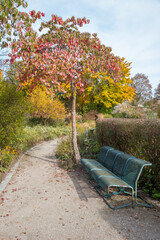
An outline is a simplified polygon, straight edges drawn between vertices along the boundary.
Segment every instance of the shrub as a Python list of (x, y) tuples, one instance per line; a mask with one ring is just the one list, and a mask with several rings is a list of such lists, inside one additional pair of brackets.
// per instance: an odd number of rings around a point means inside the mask
[(152, 194), (156, 194), (160, 192), (160, 184), (159, 186), (160, 178), (160, 149), (159, 145), (160, 141), (160, 120), (150, 120), (142, 119), (144, 120), (128, 119), (103, 119), (97, 121), (97, 135), (98, 141), (101, 146), (106, 145), (112, 146), (114, 148), (130, 154), (139, 158), (143, 159), (152, 163), (152, 167), (145, 168), (140, 182), (145, 186), (145, 190)]
[(104, 118), (112, 118), (112, 115), (110, 114), (104, 114)]
[(71, 135), (66, 138), (62, 139), (56, 151), (56, 155), (58, 158), (60, 164), (63, 168), (68, 169), (73, 167), (74, 165), (73, 157), (74, 159), (74, 154), (72, 146), (72, 140)]
[(43, 124), (45, 125), (48, 120), (51, 120), (57, 122), (64, 120), (65, 116), (65, 109), (64, 104), (63, 104), (57, 99), (53, 99), (53, 100), (47, 95), (46, 91), (40, 88), (41, 87), (36, 87), (33, 91), (30, 97), (31, 106), (30, 111), (31, 117), (35, 119), (42, 119)]
[[(72, 121), (72, 114), (70, 113), (68, 113), (65, 119), (67, 121), (65, 122), (71, 123)], [(76, 115), (76, 122), (81, 122), (82, 120), (82, 116), (77, 114)]]
[(98, 115), (98, 112), (94, 110), (89, 112), (88, 112), (83, 115), (83, 121), (91, 120), (95, 120), (95, 115)]
[(105, 116), (101, 113), (100, 115), (100, 113), (97, 115), (98, 119), (103, 119), (104, 117)]
[[(88, 122), (82, 123), (78, 123), (77, 125), (78, 139), (78, 143), (80, 152), (83, 157), (95, 157), (97, 152), (97, 142), (94, 135), (90, 132), (90, 129), (94, 127), (95, 127), (95, 121), (91, 121), (89, 124)], [(65, 138), (64, 137), (58, 146), (56, 153), (57, 156), (62, 166), (62, 167), (69, 168), (76, 166), (74, 163), (74, 155), (72, 145), (72, 138), (70, 134), (69, 137)]]
[(84, 133), (80, 134), (78, 137), (78, 143), (81, 156), (84, 158), (97, 159), (97, 156), (100, 150), (100, 147), (97, 141), (96, 134), (95, 132), (91, 133), (93, 132), (88, 131), (88, 134)]
[(0, 150), (0, 172), (5, 172), (5, 170), (10, 164), (15, 156), (16, 152), (15, 150), (8, 146), (7, 145), (4, 149)]
[(18, 141), (17, 137), (17, 133), (21, 128), (23, 124), (24, 115), (25, 109), (25, 105), (24, 98), (22, 92), (18, 91), (15, 86), (12, 85), (1, 81), (0, 84), (0, 147), (1, 149), (8, 145), (13, 145), (17, 141)]
[(83, 123), (78, 123), (76, 124), (77, 128), (78, 135), (80, 135), (89, 131), (89, 129), (94, 128), (95, 128), (95, 121), (91, 120)]

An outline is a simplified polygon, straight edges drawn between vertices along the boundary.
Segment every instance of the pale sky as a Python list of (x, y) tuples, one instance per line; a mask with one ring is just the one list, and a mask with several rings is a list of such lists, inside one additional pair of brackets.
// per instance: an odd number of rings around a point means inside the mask
[(27, 0), (28, 4), (28, 8), (23, 11), (37, 10), (44, 12), (46, 14), (45, 19), (49, 20), (51, 15), (55, 14), (65, 19), (66, 18), (74, 16), (79, 18), (84, 17), (90, 20), (90, 24), (82, 28), (86, 31), (92, 33), (97, 33), (102, 43), (111, 47), (114, 54), (125, 58), (128, 62), (132, 62), (131, 78), (137, 73), (142, 73), (148, 76), (150, 82), (154, 90), (160, 82), (160, 0)]

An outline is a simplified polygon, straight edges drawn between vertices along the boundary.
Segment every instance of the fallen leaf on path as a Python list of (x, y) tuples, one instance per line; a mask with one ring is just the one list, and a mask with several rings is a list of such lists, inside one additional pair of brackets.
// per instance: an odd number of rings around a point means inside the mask
[(137, 214), (135, 214), (134, 217), (136, 219), (138, 219), (139, 218)]
[(12, 189), (12, 193), (13, 192), (17, 191), (16, 187), (15, 189)]

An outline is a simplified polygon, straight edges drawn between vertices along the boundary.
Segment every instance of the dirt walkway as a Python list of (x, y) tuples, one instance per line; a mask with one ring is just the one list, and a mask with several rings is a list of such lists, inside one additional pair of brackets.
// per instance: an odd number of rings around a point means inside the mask
[(50, 240), (114, 240), (138, 240), (160, 240), (160, 213), (155, 209), (150, 209), (138, 207), (134, 210), (131, 208), (126, 208), (116, 211), (109, 209), (97, 193), (93, 190), (84, 176), (81, 170), (69, 172), (64, 171), (58, 167), (54, 153), (57, 145), (57, 140), (45, 142), (37, 146), (26, 153), (10, 182), (0, 197), (1, 201), (0, 208), (0, 240)]

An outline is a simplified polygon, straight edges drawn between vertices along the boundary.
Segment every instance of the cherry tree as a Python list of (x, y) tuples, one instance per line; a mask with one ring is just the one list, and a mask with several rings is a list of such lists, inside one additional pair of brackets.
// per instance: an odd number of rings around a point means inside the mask
[[(20, 37), (18, 41), (15, 41), (11, 43), (12, 54), (10, 54), (10, 63), (20, 60), (19, 65), (20, 69), (17, 73), (17, 77), (19, 80), (19, 86), (22, 87), (27, 83), (31, 90), (37, 85), (45, 85), (47, 89), (52, 89), (53, 94), (60, 92), (67, 96), (72, 98), (72, 136), (73, 148), (75, 156), (75, 161), (77, 164), (80, 160), (80, 156), (77, 143), (76, 120), (76, 95), (78, 91), (83, 94), (85, 87), (93, 84), (88, 76), (91, 76), (98, 72), (107, 74), (115, 81), (119, 81), (124, 77), (124, 73), (121, 69), (121, 63), (122, 59), (113, 54), (111, 48), (107, 47), (101, 43), (97, 35), (79, 31), (79, 27), (90, 22), (85, 18), (78, 18), (72, 17), (65, 20), (53, 14), (51, 20), (47, 21), (42, 21), (40, 31), (45, 30), (46, 33), (39, 36), (32, 28), (30, 23), (26, 25), (24, 20), (18, 23), (17, 28)], [(28, 23), (34, 21), (39, 18), (45, 15), (39, 12), (38, 16), (34, 10), (26, 17), (31, 19)], [(65, 86), (69, 85), (69, 90), (67, 93)]]

